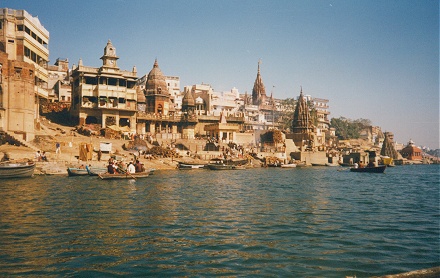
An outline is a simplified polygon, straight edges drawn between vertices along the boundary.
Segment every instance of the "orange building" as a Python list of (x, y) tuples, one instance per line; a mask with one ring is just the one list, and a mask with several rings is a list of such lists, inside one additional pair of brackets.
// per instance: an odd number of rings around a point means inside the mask
[(416, 146), (415, 146), (414, 142), (410, 139), (407, 146), (401, 150), (402, 157), (407, 159), (409, 160), (420, 161), (423, 159), (422, 154), (422, 150)]

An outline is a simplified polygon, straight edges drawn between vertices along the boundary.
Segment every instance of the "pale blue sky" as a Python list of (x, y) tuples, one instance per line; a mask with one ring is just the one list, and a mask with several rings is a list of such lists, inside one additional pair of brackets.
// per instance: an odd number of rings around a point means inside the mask
[(68, 58), (72, 66), (82, 57), (84, 65), (97, 67), (101, 65), (101, 57), (108, 38), (112, 41), (120, 58), (118, 64), (121, 69), (130, 70), (136, 65), (139, 77), (149, 72), (156, 57), (164, 74), (181, 77), (181, 87), (204, 82), (210, 84), (217, 91), (227, 91), (236, 86), (241, 93), (251, 92), (256, 76), (258, 59), (262, 59), (261, 72), (267, 92), (277, 98), (298, 97), (301, 85), (304, 93), (329, 100), (331, 117), (364, 118), (388, 131), (394, 132), (396, 141), (406, 144), (411, 138), (420, 146), (439, 148), (439, 1), (372, 0), (262, 1), (208, 1), (202, 0), (188, 1), (100, 0), (87, 1), (47, 0), (3, 0), (1, 6), (16, 9), (24, 9), (34, 16), (38, 16), (41, 22), (50, 33), (49, 47), (51, 64), (59, 57)]

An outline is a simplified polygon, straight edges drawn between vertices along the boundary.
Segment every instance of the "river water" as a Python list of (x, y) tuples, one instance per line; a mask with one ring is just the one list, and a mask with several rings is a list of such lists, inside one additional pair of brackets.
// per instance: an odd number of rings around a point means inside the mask
[(440, 265), (439, 165), (389, 167), (384, 174), (353, 173), (333, 167), (316, 167), (289, 169), (265, 168), (232, 171), (188, 170), (157, 171), (154, 176), (134, 181), (102, 181), (95, 177), (37, 176), (31, 179), (11, 180), (0, 180), (0, 276), (41, 276), (100, 277), (133, 276), (213, 276), (340, 277), (351, 276), (364, 277), (397, 273)]

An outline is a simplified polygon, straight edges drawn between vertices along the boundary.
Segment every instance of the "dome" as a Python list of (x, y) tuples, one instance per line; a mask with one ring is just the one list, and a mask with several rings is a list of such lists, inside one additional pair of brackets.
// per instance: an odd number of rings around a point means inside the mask
[(194, 106), (195, 104), (194, 98), (193, 97), (191, 91), (188, 90), (184, 96), (182, 100), (182, 106)]
[(146, 83), (146, 86), (145, 86), (147, 94), (168, 94), (168, 91), (166, 82), (165, 77), (160, 69), (158, 65), (157, 59), (156, 59), (152, 70), (149, 72)]
[(195, 103), (198, 104), (203, 104), (203, 100), (200, 96), (196, 98)]

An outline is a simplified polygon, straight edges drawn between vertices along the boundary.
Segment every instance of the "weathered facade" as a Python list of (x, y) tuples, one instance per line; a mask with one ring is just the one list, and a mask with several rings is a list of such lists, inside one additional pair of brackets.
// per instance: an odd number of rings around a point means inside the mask
[(48, 47), (49, 39), (49, 33), (40, 22), (38, 17), (34, 17), (24, 10), (16, 10), (5, 8), (0, 9), (0, 48), (2, 73), (0, 102), (2, 106), (0, 115), (1, 129), (13, 132), (18, 136), (27, 141), (33, 140), (35, 132), (35, 128), (38, 127), (40, 101), (48, 99), (48, 76), (47, 65), (49, 57), (49, 51)]
[(70, 111), (71, 116), (80, 125), (92, 123), (99, 124), (104, 128), (113, 125), (121, 127), (129, 127), (132, 132), (136, 132), (137, 93), (135, 85), (137, 77), (137, 73), (135, 67), (130, 71), (120, 70), (117, 64), (118, 56), (116, 56), (116, 49), (109, 40), (104, 50), (104, 54), (101, 58), (103, 63), (100, 68), (96, 68), (84, 66), (80, 59), (78, 66), (72, 70), (72, 105)]
[(8, 59), (8, 54), (0, 51), (0, 130), (11, 132), (17, 137), (27, 141), (33, 140), (35, 136), (34, 120), (35, 116), (35, 68), (33, 64)]

